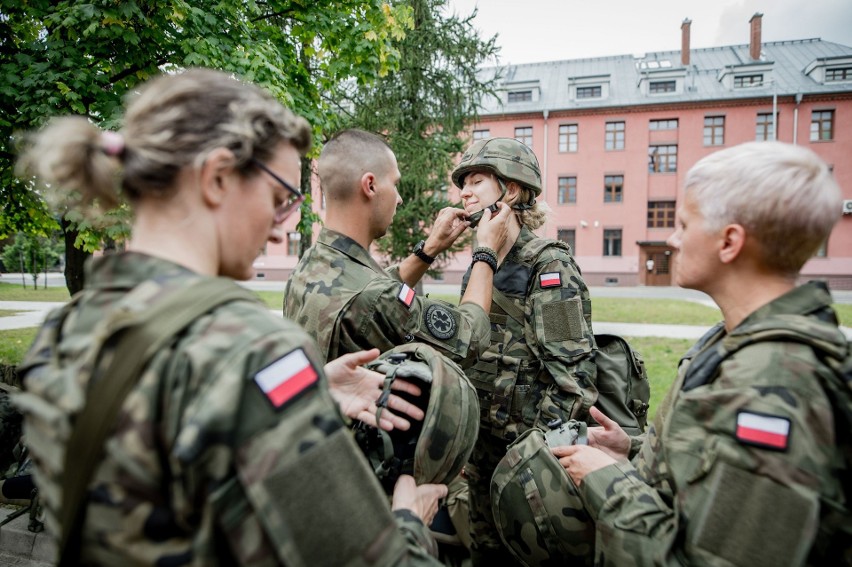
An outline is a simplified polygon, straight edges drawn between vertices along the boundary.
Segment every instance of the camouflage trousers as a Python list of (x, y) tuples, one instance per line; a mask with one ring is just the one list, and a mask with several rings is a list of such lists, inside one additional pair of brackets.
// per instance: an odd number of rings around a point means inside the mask
[(503, 545), (493, 516), (490, 493), (490, 481), (496, 466), (506, 453), (506, 448), (509, 442), (481, 430), (469, 462), (465, 469), (469, 485), (471, 556), (473, 566), (514, 565), (523, 566), (516, 561), (511, 551)]

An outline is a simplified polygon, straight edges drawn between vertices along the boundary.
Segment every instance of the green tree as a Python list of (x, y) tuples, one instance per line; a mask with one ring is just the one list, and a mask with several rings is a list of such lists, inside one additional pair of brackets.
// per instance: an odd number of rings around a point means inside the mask
[[(397, 157), (402, 175), (398, 189), (403, 200), (387, 236), (378, 242), (380, 250), (395, 261), (407, 257), (438, 211), (451, 203), (447, 200), (448, 174), (467, 142), (463, 135), (468, 125), (477, 115), (480, 100), (494, 93), (495, 77), (482, 77), (478, 72), (483, 63), (496, 58), (496, 36), (483, 40), (472, 24), (476, 11), (466, 17), (445, 14), (447, 0), (405, 0), (413, 11), (414, 27), (399, 44), (401, 63), (398, 69), (389, 73), (358, 98), (350, 125), (385, 134)], [(467, 244), (461, 241), (449, 252), (456, 251)], [(435, 273), (440, 269), (440, 260), (435, 267)]]
[[(94, 0), (90, 2), (42, 0), (0, 0), (0, 96), (3, 110), (0, 116), (0, 198), (5, 205), (0, 214), (0, 237), (20, 231), (44, 235), (58, 226), (30, 182), (13, 177), (15, 146), (24, 131), (39, 128), (49, 116), (74, 113), (86, 116), (106, 129), (119, 127), (122, 97), (141, 82), (161, 72), (192, 66), (203, 66), (232, 71), (269, 89), (283, 102), (310, 120), (318, 136), (335, 122), (338, 114), (333, 95), (343, 81), (365, 85), (395, 68), (400, 55), (394, 45), (411, 25), (411, 10), (405, 6), (393, 6), (381, 0), (332, 0), (328, 1), (280, 0), (233, 2), (191, 2), (187, 0)], [(82, 286), (82, 258), (75, 250), (94, 250), (106, 235), (112, 238), (126, 234), (126, 216), (115, 215), (111, 222), (95, 226), (81, 223), (80, 218), (65, 214), (59, 219), (67, 241), (66, 279), (72, 293)]]
[[(2, 256), (4, 265), (10, 271), (19, 270), (22, 274), (27, 273), (31, 275), (33, 282), (33, 288), (36, 289), (39, 276), (50, 268), (54, 267), (62, 256), (62, 245), (53, 238), (22, 233), (18, 233), (12, 243), (4, 248)], [(45, 288), (47, 283), (45, 278)]]

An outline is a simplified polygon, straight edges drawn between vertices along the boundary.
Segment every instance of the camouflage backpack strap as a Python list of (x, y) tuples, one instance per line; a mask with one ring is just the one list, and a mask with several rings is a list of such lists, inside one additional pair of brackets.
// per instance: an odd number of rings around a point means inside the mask
[(99, 352), (110, 343), (115, 344), (109, 365), (103, 369), (103, 361), (95, 365), (85, 406), (78, 415), (67, 446), (61, 514), (60, 566), (79, 564), (87, 489), (109, 433), (115, 425), (115, 420), (126, 397), (137, 381), (146, 362), (178, 333), (202, 315), (219, 305), (236, 300), (258, 301), (256, 297), (230, 280), (222, 278), (205, 278), (198, 283), (181, 289), (141, 314), (131, 312), (119, 313), (100, 346)]

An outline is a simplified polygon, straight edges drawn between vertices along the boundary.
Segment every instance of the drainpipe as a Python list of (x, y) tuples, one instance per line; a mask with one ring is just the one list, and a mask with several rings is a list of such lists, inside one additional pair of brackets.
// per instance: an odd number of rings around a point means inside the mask
[(773, 98), (772, 113), (773, 135), (773, 141), (778, 141), (777, 116), (777, 82), (773, 79)]
[(793, 124), (793, 144), (796, 145), (798, 144), (797, 138), (798, 124), (798, 114), (799, 106), (803, 98), (802, 93), (797, 93), (795, 96), (794, 119)]
[[(543, 112), (544, 128), (544, 150), (543, 157), (542, 180), (542, 193), (541, 198), (542, 202), (546, 202), (547, 192), (547, 187), (548, 155), (548, 148), (549, 144), (548, 131), (548, 120), (549, 112), (546, 108)], [(547, 221), (545, 227), (544, 237), (547, 237)]]

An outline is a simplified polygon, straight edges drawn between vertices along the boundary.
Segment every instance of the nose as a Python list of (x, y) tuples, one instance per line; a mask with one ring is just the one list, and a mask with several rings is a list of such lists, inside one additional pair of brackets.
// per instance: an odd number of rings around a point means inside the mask
[(666, 240), (666, 243), (677, 250), (679, 251), (681, 238), (680, 237), (680, 229), (678, 229), (670, 235)]
[(268, 237), (268, 242), (275, 244), (282, 244), (284, 241), (283, 231), (283, 227), (282, 223), (274, 223), (270, 230)]
[(460, 196), (462, 199), (466, 199), (472, 196), (472, 192), (471, 188), (468, 184), (464, 184), (460, 189)]

